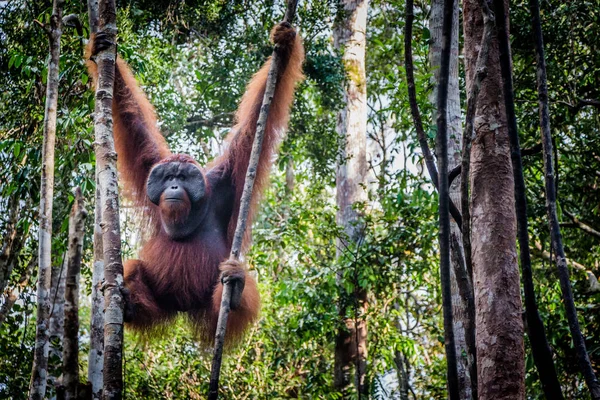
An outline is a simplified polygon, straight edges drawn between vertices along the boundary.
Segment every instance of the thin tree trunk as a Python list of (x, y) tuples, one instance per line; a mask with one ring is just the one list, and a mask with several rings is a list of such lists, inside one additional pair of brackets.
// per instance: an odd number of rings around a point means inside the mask
[[(474, 309), (470, 309), (459, 290), (456, 271), (465, 269), (463, 254), (461, 229), (453, 218), (450, 227), (452, 257), (451, 258), (450, 280), (452, 296), (453, 328), (455, 339), (457, 358), (457, 367), (461, 400), (476, 398), (476, 376), (474, 332)], [(447, 120), (448, 124), (448, 169), (453, 169), (460, 165), (461, 139), (462, 132), (461, 119), (460, 91), (458, 79), (458, 62), (459, 48), (458, 44), (459, 30), (459, 14), (458, 5), (455, 1), (453, 9), (451, 50), (450, 55), (450, 72), (448, 86)], [(433, 0), (431, 4), (429, 27), (431, 35), (429, 58), (431, 68), (434, 74), (431, 80), (434, 86), (430, 100), (434, 108), (433, 120), (437, 120), (436, 101), (441, 58), (443, 13), (444, 0)], [(450, 199), (456, 204), (461, 204), (460, 179), (455, 179), (450, 186), (449, 191)], [(472, 292), (472, 288), (469, 282), (466, 289)], [(467, 336), (471, 338), (468, 346)], [(475, 377), (473, 384), (471, 376)], [(472, 301), (472, 293), (469, 297)]]
[[(122, 398), (123, 383), (122, 364), (123, 332), (123, 266), (121, 256), (121, 249), (116, 158), (112, 128), (113, 123), (112, 110), (113, 90), (116, 56), (116, 44), (97, 55), (98, 73), (94, 122), (95, 128), (95, 148), (98, 167), (98, 182), (101, 192), (101, 197), (104, 261), (104, 296), (105, 302), (103, 398), (109, 400)], [(99, 31), (107, 34), (108, 40), (116, 43), (116, 13), (114, 0), (99, 0)]]
[(32, 372), (29, 390), (29, 398), (33, 400), (44, 398), (46, 391), (48, 372), (48, 361), (49, 341), (48, 328), (51, 304), (50, 294), (51, 276), (51, 248), (52, 226), (52, 212), (54, 185), (54, 149), (55, 145), (59, 76), (60, 40), (62, 32), (62, 11), (64, 0), (54, 0), (52, 14), (49, 27), (44, 26), (49, 38), (50, 58), (48, 69), (42, 155), (41, 195), (39, 211), (39, 246), (38, 253), (39, 265), (37, 289), (37, 301), (36, 334)]
[[(101, 288), (104, 272), (104, 261), (101, 220), (102, 212), (101, 192), (99, 182), (99, 174), (100, 172), (99, 163), (96, 163), (95, 170), (95, 180), (96, 184), (95, 197), (95, 201), (93, 245), (94, 257), (92, 277), (91, 311), (90, 334), (90, 347), (88, 361), (88, 384), (91, 390), (91, 396), (93, 400), (100, 400), (102, 397), (103, 379), (104, 345), (104, 304)], [(98, 17), (99, 9), (98, 0), (88, 0), (88, 12), (90, 29), (91, 33), (96, 33), (98, 29)]]
[(584, 338), (580, 328), (574, 302), (565, 253), (563, 247), (556, 206), (557, 197), (553, 165), (553, 145), (550, 128), (545, 59), (543, 45), (543, 36), (540, 21), (539, 5), (537, 0), (530, 0), (537, 66), (537, 84), (539, 103), (539, 111), (544, 159), (546, 202), (549, 225), (553, 250), (556, 255), (556, 263), (568, 321), (580, 369), (593, 399), (600, 399), (600, 385), (590, 362)]
[(63, 376), (62, 383), (65, 389), (65, 396), (66, 400), (77, 399), (79, 380), (79, 344), (78, 340), (79, 326), (79, 283), (85, 224), (87, 213), (80, 188), (75, 189), (75, 201), (72, 208), (69, 221), (69, 238), (67, 260), (65, 300), (64, 323), (63, 362)]
[[(409, 379), (409, 365), (408, 361), (406, 357), (401, 350), (397, 349), (395, 353), (394, 361), (396, 366), (398, 383), (398, 388), (400, 400), (408, 400), (409, 386), (410, 386)], [(398, 331), (402, 334), (403, 330), (399, 318), (396, 318), (395, 324)], [(394, 305), (395, 310), (397, 311), (401, 310), (397, 302)]]
[(443, 11), (442, 44), (438, 89), (437, 94), (437, 129), (436, 152), (439, 165), (439, 232), (440, 274), (445, 342), (445, 348), (447, 363), (447, 383), (449, 399), (458, 400), (460, 396), (457, 367), (457, 355), (453, 327), (452, 298), (450, 278), (450, 231), (448, 157), (447, 106), (452, 32), (452, 22), (454, 10), (454, 1), (445, 0)]
[(104, 304), (102, 292), (102, 284), (104, 272), (104, 262), (101, 220), (101, 215), (102, 211), (100, 190), (98, 176), (99, 171), (97, 162), (96, 167), (95, 215), (94, 230), (94, 258), (92, 276), (91, 313), (90, 336), (90, 348), (88, 362), (88, 383), (91, 387), (92, 400), (100, 400), (102, 397), (103, 379), (104, 347)]
[[(514, 204), (514, 183), (511, 164), (506, 112), (502, 98), (502, 84), (498, 37), (494, 32), (490, 43), (487, 79), (483, 82), (479, 96), (474, 128), (475, 138), (472, 145), (471, 164), (472, 255), (476, 309), (476, 328), (478, 379), (478, 394), (480, 400), (495, 399), (524, 399), (525, 394), (524, 377), (524, 352), (522, 310), (515, 238), (516, 234), (516, 220)], [(475, 79), (478, 55), (484, 27), (481, 0), (464, 0), (463, 5), (464, 15), (465, 57), (467, 88), (471, 88)]]
[(63, 256), (63, 261), (58, 265), (52, 266), (52, 271), (50, 297), (51, 307), (49, 326), (49, 338), (50, 342), (49, 353), (49, 360), (59, 360), (51, 364), (48, 369), (48, 380), (58, 391), (62, 386), (60, 378), (60, 365), (62, 361), (62, 351), (64, 332), (64, 304), (65, 284), (66, 262), (66, 252)]
[[(341, 0), (340, 5), (341, 15), (334, 29), (334, 45), (342, 54), (342, 60), (346, 73), (346, 79), (344, 91), (344, 108), (339, 112), (337, 120), (337, 132), (344, 144), (337, 168), (336, 184), (338, 209), (337, 222), (343, 228), (347, 239), (338, 239), (338, 259), (344, 250), (359, 242), (362, 235), (362, 229), (358, 222), (360, 218), (353, 206), (357, 202), (366, 201), (367, 197), (364, 188), (368, 172), (366, 152), (367, 105), (365, 59), (368, 0)], [(344, 323), (337, 334), (335, 346), (334, 387), (348, 397), (350, 386), (352, 365), (355, 364), (355, 381), (359, 398), (367, 398), (369, 391), (366, 378), (367, 342), (366, 310), (367, 306), (367, 292), (359, 287), (355, 282), (357, 289), (351, 302), (344, 289), (340, 286), (340, 298), (339, 311)], [(347, 309), (352, 307), (354, 317), (348, 317)], [(337, 276), (340, 282), (342, 276)]]
[(508, 32), (505, 22), (503, 2), (496, 2), (497, 28), (500, 52), (500, 60), (504, 89), (504, 99), (508, 122), (508, 130), (511, 147), (511, 157), (515, 187), (515, 201), (517, 220), (520, 261), (522, 270), (527, 322), (528, 331), (534, 360), (546, 398), (551, 399), (564, 399), (555, 369), (551, 350), (545, 332), (543, 323), (539, 314), (534, 290), (529, 241), (527, 210), (526, 189), (523, 173), (520, 148), (514, 102), (512, 79), (512, 70)]

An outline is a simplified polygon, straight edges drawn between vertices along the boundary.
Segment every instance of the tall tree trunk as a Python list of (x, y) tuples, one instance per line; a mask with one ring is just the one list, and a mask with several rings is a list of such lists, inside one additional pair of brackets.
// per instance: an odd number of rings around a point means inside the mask
[[(344, 144), (337, 170), (336, 184), (337, 190), (336, 198), (339, 209), (337, 216), (337, 223), (343, 227), (347, 238), (338, 240), (338, 258), (351, 243), (357, 244), (362, 234), (362, 228), (358, 224), (359, 216), (353, 206), (356, 202), (367, 201), (364, 187), (368, 171), (366, 153), (367, 106), (365, 60), (368, 0), (341, 0), (340, 6), (342, 14), (334, 28), (334, 45), (342, 54), (342, 60), (346, 73), (344, 96), (344, 107), (337, 116), (337, 131)], [(335, 350), (334, 387), (347, 397), (349, 390), (352, 365), (355, 364), (355, 380), (359, 397), (367, 398), (369, 391), (366, 378), (367, 342), (366, 310), (367, 306), (367, 293), (356, 284), (356, 291), (351, 302), (341, 286), (340, 291), (340, 316), (344, 321), (344, 325), (337, 334)], [(352, 309), (353, 317), (348, 317), (347, 309)]]
[(78, 314), (79, 310), (79, 283), (85, 224), (87, 213), (80, 188), (75, 189), (75, 201), (72, 208), (69, 221), (69, 238), (67, 258), (64, 322), (63, 363), (63, 378), (62, 383), (65, 388), (65, 396), (66, 400), (77, 399), (79, 379), (79, 344), (78, 340), (79, 326)]
[[(95, 196), (95, 202), (93, 244), (94, 257), (92, 275), (91, 313), (90, 332), (90, 347), (88, 361), (88, 384), (91, 388), (91, 395), (93, 400), (99, 400), (102, 398), (103, 376), (104, 324), (104, 304), (101, 288), (104, 272), (102, 232), (101, 223), (102, 208), (101, 205), (101, 192), (99, 184), (99, 163), (96, 163), (95, 174), (95, 181), (96, 185)], [(98, 21), (99, 7), (98, 0), (88, 0), (88, 8), (89, 24), (91, 33), (96, 33), (98, 29)]]
[(101, 192), (101, 197), (104, 261), (104, 296), (105, 302), (104, 343), (103, 398), (109, 400), (122, 398), (123, 383), (122, 364), (123, 332), (123, 298), (122, 294), (123, 278), (123, 266), (121, 256), (121, 248), (116, 157), (112, 128), (113, 122), (112, 111), (113, 89), (116, 57), (116, 13), (114, 0), (99, 0), (99, 32), (105, 32), (108, 39), (115, 44), (100, 52), (95, 59), (98, 65), (98, 80), (96, 90), (95, 117), (95, 147), (98, 172), (98, 182)]
[(39, 246), (38, 253), (39, 265), (37, 289), (37, 303), (36, 334), (33, 365), (28, 397), (33, 400), (44, 398), (46, 391), (49, 343), (48, 329), (51, 304), (50, 294), (51, 278), (51, 249), (52, 227), (52, 212), (54, 185), (54, 152), (56, 131), (59, 75), (60, 41), (62, 30), (62, 12), (64, 0), (54, 0), (52, 14), (49, 27), (44, 26), (49, 39), (50, 59), (48, 67), (42, 156), (41, 195), (39, 211)]
[[(516, 250), (516, 221), (514, 201), (514, 184), (501, 74), (498, 35), (494, 31), (490, 44), (487, 79), (482, 83), (475, 120), (475, 139), (472, 144), (471, 167), (472, 254), (476, 308), (478, 384), (478, 395), (481, 400), (494, 399), (523, 399), (525, 395), (524, 376), (524, 354), (522, 308)], [(473, 83), (483, 30), (483, 20), (480, 0), (465, 0), (463, 4), (464, 15), (465, 57), (467, 84), (468, 89)]]
[[(452, 258), (451, 256), (452, 267), (450, 271), (454, 333), (457, 356), (457, 366), (461, 400), (475, 398), (471, 381), (470, 366), (474, 366), (474, 315), (469, 313), (475, 310), (468, 310), (468, 305), (461, 296), (457, 280), (456, 271), (460, 271), (466, 276), (463, 253), (461, 229), (453, 219), (450, 226)], [(448, 86), (447, 119), (448, 133), (448, 169), (451, 170), (460, 165), (461, 141), (462, 132), (461, 119), (460, 89), (458, 79), (459, 65), (458, 61), (459, 49), (458, 43), (459, 33), (459, 16), (458, 3), (454, 2), (452, 25), (452, 36), (450, 58), (450, 72)], [(431, 35), (429, 58), (431, 67), (434, 73), (432, 80), (434, 87), (430, 100), (434, 108), (433, 121), (437, 120), (436, 103), (441, 57), (443, 12), (444, 0), (432, 0), (429, 23)], [(456, 178), (452, 183), (449, 189), (450, 199), (456, 204), (461, 204), (460, 178)], [(467, 335), (471, 335), (471, 346), (467, 346)], [(467, 290), (472, 291), (470, 286)]]

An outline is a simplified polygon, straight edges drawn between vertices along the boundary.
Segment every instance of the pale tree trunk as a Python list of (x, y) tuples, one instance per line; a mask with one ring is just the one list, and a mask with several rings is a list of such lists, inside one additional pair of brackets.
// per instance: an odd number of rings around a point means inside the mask
[(104, 301), (101, 288), (104, 274), (103, 249), (101, 221), (101, 205), (100, 188), (98, 184), (98, 168), (96, 168), (95, 220), (94, 227), (94, 258), (92, 276), (91, 315), (90, 338), (90, 348), (88, 360), (88, 381), (91, 386), (92, 399), (99, 400), (102, 398), (103, 379), (104, 345)]
[[(105, 301), (104, 328), (104, 347), (103, 399), (121, 399), (123, 386), (122, 363), (123, 333), (123, 266), (121, 256), (118, 187), (117, 180), (116, 157), (112, 128), (113, 124), (112, 110), (113, 90), (116, 56), (116, 44), (97, 54), (98, 74), (94, 119), (95, 133), (95, 149), (98, 168), (98, 183), (101, 193), (101, 199), (104, 260), (104, 297)], [(100, 0), (99, 5), (99, 32), (107, 33), (107, 39), (116, 43), (116, 13), (114, 0)]]
[(65, 399), (77, 399), (79, 379), (79, 344), (78, 340), (79, 326), (79, 284), (84, 235), (85, 221), (87, 214), (80, 188), (75, 189), (75, 202), (72, 208), (69, 221), (69, 237), (67, 259), (64, 322), (63, 363), (63, 378), (62, 383), (65, 389)]
[[(101, 203), (101, 193), (99, 183), (99, 163), (96, 163), (95, 178), (96, 185), (95, 196), (94, 228), (93, 243), (94, 258), (92, 276), (91, 314), (90, 339), (90, 347), (88, 361), (88, 384), (91, 388), (91, 395), (93, 400), (99, 400), (102, 398), (104, 349), (104, 303), (101, 288), (104, 275), (103, 249), (101, 219), (102, 210)], [(88, 12), (90, 29), (91, 33), (96, 33), (98, 29), (98, 19), (99, 7), (98, 0), (88, 0)]]
[[(491, 40), (487, 66), (488, 72), (480, 90), (474, 128), (475, 138), (472, 145), (471, 166), (472, 255), (476, 309), (478, 385), (479, 399), (523, 399), (525, 395), (524, 376), (524, 352), (522, 310), (516, 248), (516, 221), (514, 199), (514, 186), (506, 112), (503, 99), (502, 80), (499, 59), (498, 37), (494, 31)], [(483, 30), (483, 20), (480, 0), (464, 0), (465, 64), (468, 90), (473, 83)]]
[[(358, 243), (362, 235), (362, 227), (358, 224), (359, 216), (352, 206), (357, 202), (366, 201), (367, 197), (364, 189), (368, 171), (366, 152), (367, 105), (365, 59), (368, 0), (346, 0), (340, 2), (340, 18), (334, 29), (334, 45), (342, 54), (342, 60), (346, 73), (344, 93), (344, 107), (339, 113), (337, 119), (337, 130), (343, 144), (343, 149), (337, 169), (336, 183), (337, 193), (336, 198), (338, 207), (337, 222), (342, 226), (347, 237), (338, 241), (338, 258), (353, 243)], [(353, 296), (347, 296), (340, 286), (340, 315), (344, 321), (344, 325), (337, 334), (335, 350), (334, 383), (335, 388), (347, 396), (350, 388), (352, 364), (355, 364), (355, 381), (359, 397), (367, 398), (369, 391), (366, 379), (367, 341), (366, 310), (367, 306), (367, 292), (359, 288), (356, 282), (357, 289)], [(352, 310), (353, 317), (348, 316), (348, 310)]]
[(37, 301), (36, 334), (32, 372), (29, 390), (29, 399), (43, 399), (46, 391), (49, 343), (48, 328), (51, 304), (50, 294), (51, 278), (51, 248), (52, 226), (52, 212), (54, 185), (54, 150), (55, 144), (59, 75), (60, 39), (62, 32), (62, 11), (64, 0), (54, 0), (52, 14), (49, 27), (44, 26), (49, 38), (50, 58), (48, 69), (43, 137), (41, 191), (39, 213), (39, 246), (38, 253), (39, 265), (37, 289)]
[[(456, 271), (460, 270), (466, 275), (464, 262), (461, 231), (455, 220), (452, 218), (450, 227), (452, 256), (451, 261), (450, 277), (452, 296), (453, 326), (457, 357), (457, 367), (461, 399), (469, 399), (474, 398), (471, 386), (471, 376), (469, 369), (475, 359), (467, 343), (467, 332), (474, 327), (474, 321), (470, 318), (468, 306), (461, 296), (457, 280)], [(448, 171), (461, 164), (461, 140), (462, 134), (460, 92), (458, 79), (459, 71), (459, 47), (458, 43), (459, 31), (459, 14), (458, 5), (455, 1), (453, 11), (451, 51), (450, 56), (450, 71), (448, 85), (447, 118), (448, 136)], [(429, 26), (431, 36), (429, 58), (433, 73), (432, 80), (434, 88), (430, 97), (430, 101), (434, 109), (432, 121), (437, 121), (437, 112), (435, 111), (441, 58), (444, 0), (432, 0), (430, 13)], [(456, 204), (461, 204), (460, 178), (456, 178), (452, 183), (449, 189), (450, 199)]]

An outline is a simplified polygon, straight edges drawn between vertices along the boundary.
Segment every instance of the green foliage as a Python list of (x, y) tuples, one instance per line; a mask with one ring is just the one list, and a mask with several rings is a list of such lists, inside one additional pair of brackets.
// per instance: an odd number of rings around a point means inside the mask
[[(369, 18), (367, 56), (371, 182), (369, 200), (356, 206), (362, 211), (362, 241), (338, 253), (338, 243), (344, 232), (336, 225), (335, 166), (339, 156), (339, 139), (335, 130), (337, 112), (341, 109), (342, 66), (331, 45), (331, 27), (339, 3), (329, 0), (301, 2), (297, 17), (306, 46), (305, 80), (298, 89), (288, 130), (260, 214), (253, 228), (253, 247), (247, 257), (258, 277), (263, 304), (260, 320), (237, 347), (228, 349), (222, 370), (223, 398), (341, 398), (332, 388), (335, 335), (341, 323), (337, 305), (340, 298), (361, 288), (369, 292), (367, 315), (358, 315), (352, 301), (344, 311), (347, 318), (366, 318), (368, 327), (368, 377), (374, 398), (394, 398), (397, 355), (402, 354), (410, 363), (410, 383), (418, 398), (445, 398), (443, 347), (437, 255), (436, 196), (422, 174), (423, 167), (408, 106), (403, 64), (404, 1), (372, 1)], [(187, 152), (205, 163), (218, 153), (248, 79), (271, 52), (267, 33), (284, 12), (284, 2), (225, 1), (159, 2), (136, 0), (119, 9), (119, 53), (130, 65), (157, 110), (162, 130), (174, 151)], [(5, 238), (10, 199), (21, 198), (17, 234), (21, 241), (8, 287), (12, 290), (32, 265), (36, 267), (39, 184), (48, 41), (33, 19), (48, 23), (52, 3), (20, 1), (9, 2), (0, 9), (0, 86), (0, 237)], [(600, 154), (598, 109), (582, 103), (582, 99), (599, 99), (598, 2), (552, 2), (543, 3), (552, 121), (558, 154), (560, 209), (573, 213), (593, 227), (600, 227), (597, 167)], [(93, 208), (94, 164), (92, 123), (93, 95), (82, 58), (83, 42), (73, 29), (65, 27), (62, 40), (52, 258), (57, 266), (64, 256), (72, 186), (81, 185), (91, 214)], [(140, 398), (204, 398), (208, 385), (211, 351), (200, 347), (182, 319), (162, 338), (145, 343), (127, 334), (125, 352), (126, 396)], [(31, 369), (35, 322), (35, 267), (32, 278), (0, 329), (0, 398), (25, 398)], [(554, 270), (548, 261), (535, 257), (534, 274), (540, 309), (556, 359), (560, 377), (569, 398), (584, 398), (585, 392), (578, 370)], [(527, 1), (511, 3), (515, 84), (522, 145), (529, 148), (539, 142), (535, 73)], [(413, 47), (418, 100), (430, 139), (436, 135), (430, 116), (430, 90), (428, 9), (417, 9)], [(600, 365), (599, 293), (587, 293), (587, 277), (582, 271), (571, 271), (580, 318), (594, 366)], [(548, 240), (540, 153), (525, 158), (532, 238), (547, 250)], [(568, 256), (598, 276), (599, 240), (569, 225), (562, 230)], [(84, 380), (89, 342), (89, 309), (92, 217), (86, 232), (82, 288), (80, 372)], [(527, 388), (530, 399), (542, 397), (532, 358), (527, 356)], [(136, 242), (130, 228), (131, 212), (123, 210), (126, 257), (135, 256)], [(66, 1), (65, 13), (77, 13), (86, 25), (86, 3)], [(50, 372), (60, 371), (55, 359)]]

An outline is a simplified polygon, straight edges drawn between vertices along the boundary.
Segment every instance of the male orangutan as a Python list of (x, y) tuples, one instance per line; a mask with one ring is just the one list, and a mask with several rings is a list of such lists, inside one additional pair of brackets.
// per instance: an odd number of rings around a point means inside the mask
[[(239, 210), (242, 191), (270, 65), (269, 60), (251, 80), (243, 97), (236, 115), (236, 123), (228, 138), (229, 145), (225, 152), (204, 168), (191, 157), (183, 154), (172, 154), (158, 129), (154, 110), (138, 86), (127, 64), (119, 58), (116, 65), (113, 109), (115, 144), (118, 155), (118, 168), (125, 192), (143, 211), (153, 233), (140, 251), (139, 260), (129, 260), (124, 265), (126, 305), (125, 321), (129, 327), (139, 331), (148, 331), (169, 321), (180, 312), (186, 313), (202, 339), (208, 343), (215, 333), (224, 277), (233, 282), (232, 309), (228, 322), (227, 333), (229, 339), (239, 337), (247, 326), (257, 318), (260, 302), (256, 284), (242, 264), (226, 263), (231, 247)], [(270, 109), (253, 194), (248, 226), (266, 184), (281, 131), (286, 128), (295, 85), (302, 77), (301, 67), (304, 57), (303, 45), (300, 38), (288, 22), (274, 26), (271, 36), (282, 58), (282, 68)], [(97, 34), (89, 45), (90, 60), (88, 66), (92, 77), (97, 78), (94, 56), (109, 45), (105, 35)]]

